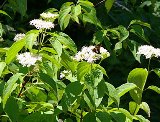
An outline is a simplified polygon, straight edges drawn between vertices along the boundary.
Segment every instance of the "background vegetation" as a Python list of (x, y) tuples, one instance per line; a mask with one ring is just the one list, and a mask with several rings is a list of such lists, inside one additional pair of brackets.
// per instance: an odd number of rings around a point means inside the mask
[[(86, 4), (81, 6), (85, 7), (83, 11), (77, 15), (70, 17), (70, 20), (60, 18), (60, 16), (63, 16), (62, 5), (67, 2), (72, 2), (72, 4), (78, 5), (77, 0), (5, 0), (0, 0), (0, 48), (1, 62), (4, 61), (7, 56), (6, 52), (3, 50), (7, 47), (11, 47), (14, 43), (13, 39), (16, 33), (25, 33), (34, 28), (29, 25), (29, 21), (40, 17), (40, 14), (50, 8), (55, 8), (59, 14), (59, 18), (54, 21), (56, 27), (50, 32), (62, 32), (68, 35), (72, 39), (79, 50), (84, 46), (95, 45), (100, 45), (106, 48), (111, 54), (111, 56), (101, 62), (101, 66), (106, 70), (108, 77), (104, 75), (105, 82), (112, 84), (116, 88), (127, 82), (128, 76), (131, 71), (136, 68), (148, 68), (148, 61), (142, 55), (141, 57), (136, 55), (137, 50), (139, 45), (151, 45), (156, 48), (160, 48), (160, 1), (156, 0), (89, 0), (93, 5)], [(1, 102), (1, 106), (0, 113), (2, 122), (12, 121), (15, 122), (28, 122), (30, 121), (37, 122), (41, 120), (31, 120), (34, 118), (40, 118), (39, 112), (45, 112), (46, 109), (49, 111), (50, 106), (44, 107), (41, 102), (48, 103), (44, 99), (37, 95), (33, 96), (29, 96), (29, 93), (22, 98), (16, 98), (19, 92), (15, 90), (7, 101), (8, 107), (3, 107), (4, 102)], [(159, 122), (160, 103), (160, 99), (159, 95), (160, 91), (159, 89), (153, 91), (147, 88), (152, 85), (160, 87), (159, 76), (159, 58), (151, 60), (150, 65), (150, 72), (153, 69), (158, 69), (149, 73), (145, 86), (142, 99), (149, 105), (151, 113), (150, 117), (142, 109), (138, 113), (152, 122)], [(3, 97), (4, 91), (3, 86), (7, 83), (11, 76), (15, 76), (17, 64), (10, 61), (7, 65), (6, 70), (3, 71), (1, 78), (0, 93), (2, 96), (1, 100), (3, 101)], [(72, 115), (71, 111), (64, 110), (58, 114), (59, 118), (66, 121), (79, 121)], [(127, 93), (121, 98), (120, 107), (129, 110), (129, 102), (133, 100), (129, 93)], [(42, 87), (44, 96), (46, 95), (53, 99), (55, 97), (49, 95), (46, 86), (34, 86), (38, 88)], [(62, 79), (63, 83), (67, 86), (69, 84), (68, 89), (73, 86), (80, 85), (78, 84), (70, 84), (70, 79)], [(86, 104), (82, 105), (83, 101), (79, 107), (82, 108), (87, 112), (94, 112)], [(20, 118), (13, 117), (12, 113), (16, 114), (16, 110), (18, 114), (21, 111), (25, 112), (21, 115), (17, 115)], [(84, 121), (91, 120), (93, 119), (92, 115), (88, 115), (89, 117), (84, 118)], [(102, 103), (105, 107), (105, 101), (109, 100), (105, 95), (103, 99)], [(62, 62), (62, 66), (57, 70), (58, 74), (65, 66)], [(52, 104), (63, 104), (64, 99)], [(73, 51), (71, 54), (75, 54), (74, 49), (72, 50), (70, 45), (69, 49)], [(117, 104), (113, 104), (112, 107), (117, 109)], [(19, 110), (14, 108), (14, 105), (18, 105)], [(29, 112), (23, 111), (25, 109), (29, 110), (34, 109)], [(67, 7), (72, 5), (66, 5), (65, 12), (67, 11)], [(117, 117), (114, 121), (120, 122)], [(33, 103), (38, 104), (35, 108)], [(36, 92), (33, 88), (31, 92)], [(43, 106), (45, 109), (41, 108), (38, 106)], [(42, 81), (45, 80), (39, 76)], [(30, 119), (28, 115), (34, 115), (30, 117)], [(52, 116), (48, 116), (53, 120)], [(44, 118), (43, 122), (47, 122)], [(25, 88), (30, 87), (30, 84)], [(24, 68), (22, 72), (25, 73)], [(35, 81), (31, 78), (33, 83)], [(62, 59), (67, 57), (62, 57)]]

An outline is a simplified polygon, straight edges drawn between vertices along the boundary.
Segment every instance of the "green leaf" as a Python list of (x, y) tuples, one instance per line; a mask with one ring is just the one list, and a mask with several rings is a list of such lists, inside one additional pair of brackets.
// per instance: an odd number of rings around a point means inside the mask
[(78, 81), (79, 81), (83, 80), (84, 76), (89, 73), (91, 72), (91, 66), (92, 64), (85, 62), (80, 62), (77, 67), (77, 77)]
[(61, 56), (62, 52), (62, 44), (57, 40), (51, 40), (52, 38), (50, 40), (50, 41), (52, 45), (52, 46), (56, 51), (59, 57)]
[(11, 17), (4, 11), (0, 10), (0, 14), (3, 14), (9, 17), (10, 19)]
[(149, 40), (145, 35), (144, 31), (142, 27), (138, 25), (134, 25), (130, 27), (133, 28), (129, 31), (131, 32), (138, 36), (138, 37), (148, 43), (149, 43)]
[(151, 113), (149, 105), (145, 102), (142, 102), (140, 105), (141, 110), (142, 109), (147, 113), (148, 117), (150, 117), (150, 113)]
[(160, 93), (160, 88), (156, 86), (152, 86), (154, 85), (150, 86), (146, 89), (150, 89), (158, 93), (159, 95)]
[(120, 42), (121, 42), (125, 40), (129, 37), (129, 32), (124, 26), (120, 25), (121, 26), (117, 26), (119, 27), (117, 28), (120, 34), (120, 40), (119, 38)]
[(132, 98), (137, 104), (141, 104), (142, 95), (144, 87), (145, 86), (148, 75), (148, 71), (146, 69), (140, 68), (135, 68), (137, 69), (133, 69), (129, 74), (127, 80), (127, 82), (132, 83), (133, 83), (138, 87), (130, 91), (130, 94)]
[(74, 3), (70, 2), (67, 2), (63, 4), (60, 10), (59, 15), (59, 19), (58, 20), (61, 30), (63, 30), (68, 26), (70, 18), (71, 18), (71, 15), (69, 14), (71, 11), (71, 7), (72, 9), (71, 5)]
[(75, 81), (77, 82), (73, 82), (69, 84), (68, 84), (65, 90), (66, 99), (65, 102), (68, 103), (66, 104), (70, 106), (74, 104), (82, 94), (82, 92), (83, 86), (79, 83), (81, 82)]
[(45, 102), (47, 99), (47, 94), (43, 91), (44, 90), (37, 87), (34, 86), (30, 87), (27, 91), (27, 95), (26, 93), (27, 99), (28, 97), (31, 101), (36, 102)]
[(81, 6), (79, 5), (77, 5), (73, 7), (71, 11), (72, 19), (78, 23), (79, 23), (79, 21), (78, 17), (81, 13)]
[(106, 0), (105, 2), (105, 6), (107, 10), (107, 12), (109, 12), (113, 5), (114, 1), (115, 0)]
[(137, 115), (135, 116), (139, 121), (140, 122), (151, 122), (149, 120), (145, 118), (141, 115)]
[(63, 52), (61, 56), (61, 63), (65, 68), (70, 70), (74, 73), (75, 72), (77, 67), (77, 63), (74, 61), (70, 59), (72, 58), (68, 57), (70, 56), (64, 53), (66, 52)]
[(119, 96), (120, 98), (122, 96), (129, 91), (137, 87), (134, 83), (127, 83), (123, 84), (120, 86), (116, 88)]
[(134, 25), (139, 25), (147, 27), (151, 29), (151, 28), (150, 24), (146, 23), (147, 22), (143, 22), (140, 20), (132, 20), (129, 25), (129, 26)]
[(16, 56), (19, 51), (23, 48), (25, 44), (25, 40), (23, 39), (21, 40), (13, 43), (13, 44), (9, 49), (6, 54), (6, 61), (5, 59), (6, 64), (12, 63), (11, 62)]
[(57, 54), (57, 53), (53, 48), (47, 47), (42, 47), (40, 51), (41, 52), (45, 51), (48, 52), (52, 53), (53, 54)]
[(39, 73), (40, 79), (46, 84), (50, 85), (55, 93), (56, 95), (57, 93), (57, 85), (55, 81), (48, 75), (43, 73)]
[(96, 119), (95, 113), (93, 112), (89, 112), (84, 116), (83, 121), (84, 122), (97, 122)]
[(158, 68), (151, 70), (154, 71), (160, 79), (160, 69)]
[(42, 57), (50, 61), (55, 65), (58, 67), (60, 67), (60, 65), (58, 61), (53, 57), (55, 56), (50, 56), (50, 55), (43, 53), (39, 53), (43, 56)]
[[(105, 83), (106, 85), (106, 94), (115, 102), (118, 107), (119, 107), (120, 99), (119, 95), (118, 97), (118, 92), (117, 91), (113, 85), (107, 82)], [(108, 101), (108, 107), (110, 102), (111, 101)], [(109, 100), (110, 100), (110, 99), (109, 98)]]
[(18, 12), (22, 15), (20, 16), (25, 16), (27, 9), (27, 0), (16, 0), (18, 6), (17, 10), (18, 8)]
[(110, 114), (113, 118), (115, 121), (116, 122), (125, 122), (126, 121), (126, 117), (123, 113), (115, 111), (116, 112), (111, 112)]
[(5, 85), (5, 87), (3, 91), (3, 101), (2, 99), (3, 104), (3, 108), (4, 108), (9, 97), (13, 91), (17, 86), (16, 82), (20, 77), (22, 74), (20, 73), (16, 73), (18, 74), (13, 75), (7, 82)]
[(97, 113), (96, 114), (96, 121), (99, 122), (112, 122), (110, 115), (106, 112), (99, 112)]
[[(132, 122), (131, 120), (133, 120), (133, 117), (130, 113), (130, 112), (125, 109), (121, 108), (115, 108), (111, 109), (111, 111), (123, 113), (127, 118), (126, 119), (128, 118), (130, 121), (129, 122), (131, 121)], [(124, 121), (127, 122), (129, 121)]]
[(140, 44), (133, 40), (129, 40), (128, 42), (127, 40), (127, 44), (135, 59), (140, 63), (140, 55), (137, 55), (138, 49), (138, 48), (140, 45)]
[(28, 48), (30, 50), (31, 50), (33, 46), (36, 41), (39, 34), (39, 31), (37, 30), (32, 30), (28, 32), (27, 31), (25, 38), (26, 42), (26, 46), (25, 44), (26, 48)]
[(1, 76), (3, 71), (6, 65), (6, 63), (4, 62), (0, 62), (0, 78)]
[(138, 113), (140, 106), (141, 105), (139, 105), (133, 101), (129, 102), (129, 110), (132, 115), (136, 115)]
[(19, 111), (19, 107), (17, 103), (17, 100), (15, 98), (11, 97), (7, 100), (7, 102), (4, 109), (5, 112), (9, 117), (12, 122), (16, 122), (19, 121), (19, 113), (20, 115)]
[(60, 43), (61, 41), (61, 45), (62, 44), (67, 47), (67, 48), (71, 50), (75, 53), (77, 52), (77, 48), (75, 43), (74, 42), (67, 34), (61, 32), (59, 33), (58, 34), (57, 39)]

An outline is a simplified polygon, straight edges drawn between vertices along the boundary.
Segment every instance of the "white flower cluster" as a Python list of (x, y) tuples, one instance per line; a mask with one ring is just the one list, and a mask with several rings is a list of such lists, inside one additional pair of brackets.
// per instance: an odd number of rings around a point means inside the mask
[(29, 52), (25, 52), (25, 53), (20, 54), (17, 56), (17, 60), (20, 61), (18, 62), (24, 66), (29, 67), (33, 65), (35, 65), (36, 61), (39, 61), (37, 60), (41, 61), (42, 59), (42, 57), (41, 56), (33, 55), (33, 54)]
[(30, 20), (30, 25), (32, 25), (36, 27), (38, 29), (49, 29), (54, 28), (54, 24), (52, 22), (48, 22), (40, 19), (35, 19), (31, 21)]
[(60, 75), (60, 79), (62, 79), (67, 75), (71, 73), (71, 71), (67, 70), (65, 70), (61, 72)]
[(18, 33), (20, 34), (16, 34), (13, 40), (16, 41), (23, 39), (25, 36), (25, 34), (23, 33)]
[(107, 50), (102, 47), (96, 48), (96, 46), (94, 46), (84, 47), (86, 46), (82, 47), (81, 51), (78, 52), (73, 59), (77, 60), (78, 61), (86, 61), (90, 63), (92, 63), (96, 61), (97, 60), (101, 59), (102, 57), (102, 59), (106, 58), (110, 56), (110, 54)]
[(146, 58), (147, 59), (154, 57), (159, 57), (160, 55), (160, 49), (159, 48), (155, 48), (152, 46), (147, 45), (143, 45), (139, 47), (138, 50), (137, 54), (144, 55)]
[(54, 19), (59, 16), (57, 15), (59, 14), (54, 14), (50, 12), (45, 13), (44, 11), (42, 14), (39, 15), (44, 19)]

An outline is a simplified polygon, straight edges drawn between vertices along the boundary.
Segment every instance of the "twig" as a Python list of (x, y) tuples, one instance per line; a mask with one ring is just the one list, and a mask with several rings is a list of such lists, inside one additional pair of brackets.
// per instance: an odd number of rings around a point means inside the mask
[(24, 88), (28, 81), (29, 80), (23, 82), (25, 83), (22, 83), (22, 87), (17, 97), (19, 98), (21, 95)]
[(5, 4), (7, 1), (8, 0), (5, 0), (0, 7), (1, 10), (2, 8)]
[(100, 1), (99, 3), (95, 4), (95, 8), (96, 7), (98, 6), (104, 2), (106, 1), (104, 0)]

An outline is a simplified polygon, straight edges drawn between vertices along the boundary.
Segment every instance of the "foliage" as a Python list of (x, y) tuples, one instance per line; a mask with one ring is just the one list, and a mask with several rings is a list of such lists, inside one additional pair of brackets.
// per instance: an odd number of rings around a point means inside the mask
[[(140, 45), (153, 45), (158, 50), (160, 46), (159, 41), (159, 16), (160, 5), (159, 1), (153, 0), (144, 1), (130, 0), (106, 0), (98, 2), (91, 0), (63, 1), (49, 0), (43, 4), (42, 0), (38, 1), (26, 0), (5, 0), (1, 2), (0, 11), (0, 66), (0, 121), (3, 122), (57, 122), (61, 121), (70, 122), (74, 121), (83, 122), (93, 121), (94, 122), (129, 122), (138, 121), (143, 122), (154, 121), (158, 121), (158, 114), (151, 110), (158, 104), (160, 89), (157, 82), (153, 83), (153, 79), (159, 80), (160, 75), (159, 66), (159, 58), (152, 54), (150, 58), (146, 59), (137, 53)], [(39, 18), (43, 23), (34, 23), (29, 25), (29, 20)], [(17, 33), (26, 33), (15, 42)], [(155, 98), (152, 94), (151, 90), (157, 93)], [(34, 25), (39, 26), (39, 28), (35, 30)], [(35, 3), (40, 8), (34, 8)], [(75, 56), (80, 52), (80, 58)], [(79, 52), (81, 48), (86, 50)], [(22, 63), (28, 63), (31, 65), (25, 65)], [(87, 48), (88, 44), (93, 46)], [(89, 58), (93, 58), (92, 62)], [(149, 97), (145, 96), (149, 93)]]

